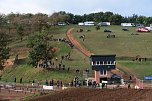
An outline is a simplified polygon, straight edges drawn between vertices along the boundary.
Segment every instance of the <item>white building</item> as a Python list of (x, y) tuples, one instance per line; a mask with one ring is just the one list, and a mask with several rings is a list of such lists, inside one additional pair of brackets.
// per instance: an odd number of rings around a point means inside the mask
[(134, 27), (136, 25), (133, 23), (121, 23), (121, 26), (126, 27)]
[(100, 26), (110, 26), (110, 22), (101, 22), (97, 24)]
[(58, 25), (61, 26), (65, 26), (67, 24), (64, 22), (58, 22)]
[(91, 21), (88, 21), (84, 22), (84, 25), (87, 26), (94, 26), (95, 24), (95, 22)]
[(83, 22), (79, 22), (78, 24), (79, 26), (83, 26), (85, 24)]
[(146, 28), (151, 31), (152, 31), (152, 24), (150, 24), (150, 27), (144, 27)]
[(144, 27), (144, 24), (136, 24), (137, 27)]

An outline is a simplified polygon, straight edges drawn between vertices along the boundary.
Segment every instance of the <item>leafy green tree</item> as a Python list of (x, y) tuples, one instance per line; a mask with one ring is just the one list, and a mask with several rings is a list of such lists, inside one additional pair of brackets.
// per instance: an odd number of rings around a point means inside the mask
[(79, 15), (75, 15), (73, 19), (74, 21), (73, 22), (74, 24), (78, 24), (78, 22), (82, 22), (84, 18), (85, 17), (83, 17)]
[(103, 18), (102, 21), (109, 21), (111, 16), (114, 14), (111, 12), (106, 12), (103, 14)]
[(148, 27), (150, 23), (151, 25), (152, 21), (152, 17), (148, 17), (145, 22), (146, 22), (146, 24)]
[(49, 24), (45, 24), (44, 26), (43, 24), (42, 33), (46, 33), (46, 35), (50, 34), (51, 30), (50, 31), (51, 27)]
[(65, 11), (59, 11), (61, 12), (56, 12), (52, 14), (49, 18), (49, 22), (53, 25), (55, 25), (59, 22), (64, 22), (70, 24), (68, 23), (73, 23), (73, 21), (74, 15), (70, 13), (66, 13)]
[(39, 31), (41, 33), (43, 27), (48, 21), (48, 15), (42, 13), (38, 13), (34, 15), (29, 19), (29, 23), (31, 24), (32, 32), (36, 32)]
[(17, 33), (17, 34), (20, 38), (21, 42), (23, 38), (23, 36), (24, 28), (20, 25), (18, 25), (16, 29)]
[(138, 22), (138, 18), (139, 18), (137, 14), (134, 14), (130, 17), (128, 17), (130, 21), (128, 22), (135, 23), (140, 23)]
[(97, 22), (101, 22), (102, 21), (103, 13), (104, 12), (98, 12), (100, 13), (95, 13), (94, 16), (94, 21)]
[(5, 60), (7, 60), (8, 59), (10, 55), (9, 54), (10, 49), (7, 47), (8, 43), (8, 36), (4, 33), (1, 32), (0, 35), (0, 68), (2, 71)]
[(109, 19), (109, 22), (110, 20), (111, 24), (116, 25), (120, 25), (122, 21), (122, 19), (123, 19), (121, 15), (117, 14), (112, 15)]
[(52, 51), (51, 50), (53, 47), (49, 45), (48, 41), (47, 40), (47, 35), (43, 33), (36, 33), (36, 34), (30, 37), (29, 37), (27, 46), (33, 49), (29, 52), (29, 59), (30, 59), (29, 63), (36, 67), (37, 67), (37, 66), (39, 62), (39, 61), (43, 61), (46, 62), (50, 60), (51, 60), (54, 55)]
[(5, 16), (2, 14), (0, 14), (0, 29), (5, 23)]
[(139, 16), (137, 20), (138, 20), (138, 22), (142, 24), (146, 24), (146, 17), (144, 16)]

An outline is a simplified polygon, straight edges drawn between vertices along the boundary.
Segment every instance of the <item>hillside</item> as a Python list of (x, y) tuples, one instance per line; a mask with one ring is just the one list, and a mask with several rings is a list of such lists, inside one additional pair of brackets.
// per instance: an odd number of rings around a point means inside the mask
[[(122, 31), (122, 27), (120, 26), (116, 26), (100, 27), (100, 30), (96, 30), (94, 26), (83, 26), (72, 25), (68, 26), (63, 26), (56, 28), (59, 30), (49, 36), (53, 35), (53, 38), (66, 38), (66, 31), (71, 27), (75, 28), (74, 32), (73, 34), (75, 39), (79, 41), (83, 47), (96, 54), (116, 54), (118, 58), (119, 57), (135, 57), (135, 56), (139, 55), (142, 57), (151, 58), (152, 56), (151, 47), (152, 42), (151, 40), (152, 32), (148, 33), (138, 33), (140, 35), (131, 35), (131, 33), (136, 33), (135, 31), (135, 27), (128, 27), (129, 31)], [(41, 80), (54, 78), (58, 79), (62, 78), (64, 81), (71, 81), (75, 74), (73, 75), (72, 73), (68, 73), (69, 78), (68, 80), (65, 78), (64, 80), (62, 75), (67, 73), (67, 72), (50, 71), (46, 72), (45, 70), (32, 68), (31, 66), (27, 65), (28, 57), (28, 50), (26, 47), (27, 41), (27, 37), (24, 37), (22, 43), (18, 40), (13, 42), (9, 45), (12, 50), (10, 59), (14, 59), (15, 55), (18, 54), (20, 59), (20, 60), (19, 64), (14, 67), (16, 67), (15, 69), (11, 68), (6, 68), (2, 73), (2, 79), (0, 80), (13, 82), (15, 77), (21, 78), (19, 77), (24, 77), (25, 82), (27, 82), (32, 79)], [(70, 49), (68, 45), (64, 43), (60, 42), (50, 42), (51, 46), (57, 47), (58, 51), (57, 50), (56, 55), (60, 61), (62, 55), (65, 55), (69, 53), (67, 52), (71, 52), (71, 57), (72, 61), (63, 61), (66, 66), (66, 67), (70, 67), (70, 69), (74, 74), (76, 69), (84, 70), (87, 68), (91, 69), (90, 68), (89, 63), (89, 58), (88, 58), (81, 53), (76, 49)], [(124, 58), (122, 62), (121, 58), (118, 62), (123, 65), (127, 66), (131, 70), (135, 72), (139, 78), (143, 79), (143, 76), (152, 74), (149, 71), (151, 67), (151, 61), (150, 61), (146, 63), (132, 62), (132, 59), (126, 61), (126, 59)], [(105, 29), (109, 29), (113, 31), (116, 35), (116, 38), (106, 38), (106, 37), (108, 33), (104, 33), (103, 30)], [(83, 34), (86, 37), (84, 41), (78, 37), (82, 36)], [(83, 30), (83, 32), (77, 32), (81, 27)], [(92, 31), (88, 32), (85, 31), (89, 29)], [(129, 64), (131, 63), (134, 65), (126, 65)], [(54, 77), (54, 74), (59, 76)], [(139, 68), (137, 67), (141, 68), (143, 69), (137, 69)], [(17, 73), (22, 72), (21, 74)], [(23, 73), (24, 70), (25, 73)], [(35, 71), (35, 73), (32, 72)], [(81, 73), (82, 75), (82, 70)]]
[[(139, 33), (135, 31), (136, 27), (128, 27), (128, 30), (130, 31), (123, 31), (121, 26), (114, 26), (100, 27), (100, 30), (95, 30), (95, 27), (89, 27), (91, 26), (85, 27), (87, 26), (83, 26), (75, 28), (75, 32), (74, 34), (78, 41), (79, 40), (87, 49), (96, 54), (116, 54), (118, 58), (119, 57), (134, 57), (138, 55), (139, 55), (142, 57), (152, 58), (152, 51), (151, 53), (152, 47), (152, 32), (148, 33)], [(106, 33), (105, 34), (104, 29), (108, 29), (112, 31), (111, 35), (112, 34), (113, 34), (117, 37), (115, 38), (107, 38), (107, 35), (111, 33)], [(78, 37), (82, 36), (81, 35), (85, 35), (85, 39), (84, 41)], [(80, 29), (80, 28), (84, 30), (84, 31), (80, 33), (76, 32), (76, 31)], [(87, 32), (85, 31), (89, 29), (92, 31), (88, 32)], [(133, 34), (135, 35), (132, 35)]]

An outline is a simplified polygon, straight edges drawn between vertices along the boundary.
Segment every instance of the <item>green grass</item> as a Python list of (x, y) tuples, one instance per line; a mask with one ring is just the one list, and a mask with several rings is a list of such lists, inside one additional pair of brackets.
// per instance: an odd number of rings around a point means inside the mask
[[(18, 65), (13, 67), (14, 68), (9, 68), (9, 67), (4, 69), (2, 74), (2, 81), (4, 81), (13, 82), (15, 77), (18, 78), (17, 81), (18, 83), (21, 77), (22, 79), (23, 77), (23, 82), (27, 82), (26, 83), (33, 80), (47, 80), (45, 79), (52, 80), (50, 79), (59, 80), (63, 80), (63, 82), (71, 82), (76, 74), (75, 75), (75, 71), (76, 69), (85, 70), (86, 68), (90, 68), (88, 60), (84, 55), (75, 49), (74, 49), (72, 50), (71, 51), (71, 59), (73, 60), (64, 60), (63, 63), (66, 67), (67, 70), (68, 66), (70, 68), (70, 72), (60, 70), (54, 70), (50, 71), (40, 68), (35, 68), (31, 66), (27, 65), (27, 59), (20, 59)], [(58, 61), (55, 61), (55, 65), (56, 64), (60, 63), (61, 58), (59, 56)], [(60, 55), (66, 53), (67, 55), (66, 51), (59, 53)], [(82, 70), (81, 72), (81, 78), (82, 76)], [(60, 50), (61, 52), (62, 50), (62, 49)]]
[(21, 81), (20, 80), (21, 77), (23, 80), (23, 82), (28, 83), (29, 81), (30, 79), (30, 81), (35, 80), (35, 81), (42, 80), (42, 81), (45, 80), (52, 80), (50, 79), (59, 80), (63, 80), (63, 82), (69, 82), (73, 79), (75, 75), (72, 73), (65, 71), (59, 70), (61, 71), (55, 70), (51, 70), (49, 71), (42, 68), (33, 68), (32, 66), (26, 65), (21, 65), (17, 66), (13, 68), (5, 68), (3, 71), (2, 81), (5, 81), (14, 82), (14, 78), (16, 77), (17, 78), (17, 82)]
[[(142, 56), (140, 57), (152, 58), (152, 51), (151, 53), (152, 48), (151, 43), (152, 45), (152, 32), (148, 33), (139, 33), (135, 31), (136, 27), (128, 27), (129, 31), (124, 31), (120, 30), (123, 28), (120, 26), (115, 26), (101, 27), (101, 29), (97, 31), (94, 26), (90, 27), (82, 26), (77, 26), (79, 27), (75, 27), (74, 36), (79, 42), (92, 52), (96, 54), (116, 54), (117, 57), (134, 57), (138, 55)], [(121, 61), (120, 64), (124, 65), (127, 67), (136, 74), (139, 78), (143, 79), (143, 77), (148, 75), (152, 75), (151, 71), (152, 69), (152, 61), (146, 62), (147, 63), (141, 62), (143, 63), (138, 63), (126, 60), (127, 59), (122, 59), (125, 61)], [(104, 29), (109, 29), (113, 31), (113, 32), (116, 36), (116, 38), (107, 38), (105, 37), (109, 34), (107, 33), (103, 33)], [(79, 38), (81, 35), (85, 35), (86, 37), (85, 41), (83, 41)], [(79, 33), (75, 31), (80, 29), (80, 28), (84, 29), (84, 32), (80, 33)], [(131, 33), (137, 33), (140, 35), (131, 35)], [(91, 30), (91, 32), (86, 32), (87, 28)]]
[(120, 61), (118, 62), (127, 67), (132, 71), (136, 73), (139, 78), (143, 79), (145, 75), (146, 76), (152, 76), (152, 71), (151, 73), (152, 67), (152, 61), (143, 62), (145, 61), (142, 62), (132, 61)]
[[(138, 33), (140, 35), (131, 35), (131, 33), (136, 33), (138, 32), (135, 32), (136, 27), (131, 27), (127, 28), (131, 31), (126, 32), (121, 30), (123, 28), (120, 26), (110, 26), (108, 27), (101, 27), (101, 29), (97, 31), (96, 29), (95, 31), (95, 27), (82, 27), (84, 30), (91, 29), (91, 32), (85, 33), (87, 32), (80, 33), (74, 32), (74, 36), (86, 47), (92, 52), (96, 54), (115, 54), (119, 57), (124, 56), (130, 57), (134, 57), (138, 55), (142, 56), (143, 57), (151, 58), (152, 56), (152, 51), (151, 53), (152, 48), (151, 43), (152, 45), (152, 32), (148, 33)], [(116, 38), (107, 38), (105, 37), (109, 34), (102, 31), (105, 29), (109, 29), (113, 31), (114, 34), (115, 32)], [(79, 38), (80, 35), (84, 35), (83, 34), (87, 37), (86, 38), (84, 42), (81, 40)], [(77, 30), (81, 27), (77, 27), (76, 30)]]
[(71, 48), (69, 47), (70, 46), (62, 42), (51, 42), (55, 44), (53, 46), (58, 48), (58, 52), (56, 52), (56, 54), (58, 57), (62, 57), (61, 56), (66, 54), (70, 52), (71, 52)]

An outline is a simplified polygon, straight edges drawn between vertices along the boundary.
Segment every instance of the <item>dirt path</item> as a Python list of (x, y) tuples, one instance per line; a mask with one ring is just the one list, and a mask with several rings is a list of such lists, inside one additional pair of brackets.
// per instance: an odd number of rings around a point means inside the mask
[[(67, 33), (67, 37), (76, 48), (81, 52), (88, 57), (89, 57), (95, 53), (93, 53), (91, 52), (83, 46), (73, 37), (72, 33), (74, 29), (75, 28), (72, 28), (68, 30)], [(137, 79), (137, 77), (135, 73), (130, 70), (126, 67), (121, 65), (122, 64), (117, 63), (117, 68), (119, 69), (118, 72), (120, 72), (120, 70), (126, 72), (124, 73), (128, 76), (132, 76), (133, 79)]]
[(97, 89), (81, 88), (82, 87), (78, 88), (69, 89), (62, 91), (53, 93), (43, 96), (38, 97), (30, 100), (31, 101), (151, 101), (152, 97), (151, 95), (152, 91), (152, 90), (148, 89), (150, 90), (145, 89), (143, 90), (125, 89)]
[(92, 53), (83, 46), (73, 37), (72, 33), (74, 29), (75, 28), (72, 28), (68, 30), (67, 35), (68, 38), (75, 47), (81, 52), (88, 57), (89, 57), (94, 54)]
[(26, 94), (22, 92), (18, 92), (6, 90), (1, 90), (0, 93), (0, 101), (8, 101), (16, 99), (19, 99), (25, 96), (26, 96), (30, 95), (26, 93)]
[(1, 83), (0, 86), (0, 101), (5, 101), (3, 100), (8, 101), (16, 99), (20, 99), (26, 96), (30, 96), (34, 94), (39, 94), (42, 87), (38, 86), (40, 87), (36, 86), (29, 86), (31, 85), (27, 86), (28, 85), (15, 84), (17, 85), (13, 87), (13, 85), (12, 85), (8, 83), (9, 84), (5, 83)]

